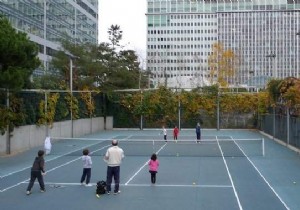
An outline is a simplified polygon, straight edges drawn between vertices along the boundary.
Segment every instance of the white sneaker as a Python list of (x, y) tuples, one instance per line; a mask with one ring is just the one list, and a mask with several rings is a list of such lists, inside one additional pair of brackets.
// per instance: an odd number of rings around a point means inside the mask
[(30, 195), (31, 193), (32, 192), (28, 191), (27, 190), (26, 195)]
[(86, 184), (87, 187), (91, 187), (93, 185), (91, 184)]
[(110, 195), (110, 191), (107, 191), (107, 195)]
[(120, 189), (118, 192), (114, 192), (114, 195), (120, 194), (121, 193)]
[(85, 183), (81, 182), (81, 185), (85, 185)]

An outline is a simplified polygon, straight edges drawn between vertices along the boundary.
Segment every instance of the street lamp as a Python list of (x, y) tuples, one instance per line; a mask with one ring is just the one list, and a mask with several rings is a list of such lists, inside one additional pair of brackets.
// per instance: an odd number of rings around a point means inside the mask
[(73, 100), (73, 60), (77, 59), (81, 58), (80, 57), (72, 55), (73, 54), (68, 53), (69, 58), (70, 62), (70, 85), (71, 101), (70, 105), (71, 107), (70, 113), (71, 123), (71, 138), (73, 138), (73, 106), (72, 108)]
[(274, 53), (264, 56), (267, 58), (274, 59), (275, 60), (274, 65), (276, 65), (272, 68), (274, 69), (273, 72), (273, 77), (277, 78), (277, 68), (276, 61), (275, 57), (276, 59), (276, 54)]

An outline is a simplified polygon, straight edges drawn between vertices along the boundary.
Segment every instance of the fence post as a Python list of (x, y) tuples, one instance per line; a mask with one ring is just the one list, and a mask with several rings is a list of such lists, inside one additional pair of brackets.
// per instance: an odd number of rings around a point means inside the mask
[[(11, 154), (11, 148), (10, 133), (10, 129), (9, 122), (6, 127), (7, 127), (6, 136), (6, 154)], [(6, 103), (8, 111), (9, 111), (10, 105), (9, 97), (10, 93), (9, 94), (9, 89), (7, 89)]]
[(220, 105), (219, 94), (220, 96), (219, 91), (219, 87), (218, 85), (217, 99), (217, 130), (220, 130)]
[(275, 128), (276, 114), (276, 110), (274, 105), (273, 108), (273, 139), (275, 139)]
[(290, 128), (289, 123), (290, 125), (290, 120), (289, 107), (286, 107), (287, 111), (286, 109), (287, 117), (287, 142), (288, 146), (290, 142)]

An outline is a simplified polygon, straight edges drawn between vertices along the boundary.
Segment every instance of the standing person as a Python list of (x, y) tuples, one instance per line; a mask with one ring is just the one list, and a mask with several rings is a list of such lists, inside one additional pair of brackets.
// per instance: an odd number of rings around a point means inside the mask
[(119, 147), (118, 146), (118, 141), (114, 139), (113, 141), (112, 139), (112, 146), (109, 148), (108, 148), (104, 157), (104, 161), (107, 163), (107, 181), (106, 179), (107, 187), (107, 194), (110, 194), (111, 188), (112, 178), (114, 178), (115, 185), (114, 188), (114, 193), (115, 195), (119, 193), (120, 193), (119, 187), (120, 179), (120, 167), (122, 160), (124, 157), (124, 150)]
[(39, 149), (38, 154), (33, 163), (33, 165), (31, 169), (31, 176), (29, 184), (27, 188), (27, 190), (26, 194), (29, 195), (31, 194), (31, 190), (33, 186), (36, 179), (38, 179), (39, 184), (40, 186), (40, 190), (41, 192), (45, 192), (45, 186), (43, 178), (43, 175), (45, 175), (45, 171), (44, 167), (45, 163), (43, 156), (44, 156), (44, 151)]
[(154, 184), (156, 183), (156, 174), (158, 170), (159, 164), (159, 162), (157, 158), (157, 156), (154, 152), (154, 154), (152, 154), (151, 158), (148, 164), (149, 166), (149, 172), (151, 175), (151, 183)]
[(83, 152), (82, 160), (83, 162), (83, 170), (81, 178), (81, 181), (80, 181), (83, 186), (84, 184), (84, 180), (87, 181), (85, 182), (86, 186), (93, 186), (90, 184), (91, 172), (92, 160), (90, 156), (89, 155), (89, 151), (88, 149), (84, 149)]
[(177, 142), (178, 134), (179, 134), (179, 130), (176, 125), (173, 131), (174, 140)]
[(201, 139), (201, 130), (200, 123), (198, 122), (196, 127), (196, 131), (197, 143), (199, 143)]
[(45, 151), (46, 155), (49, 155), (51, 151), (52, 146), (50, 137), (48, 135), (45, 139), (44, 146), (44, 148), (46, 152)]
[(167, 131), (165, 127), (163, 125), (162, 130), (163, 128), (162, 133), (163, 133), (165, 142), (167, 142)]

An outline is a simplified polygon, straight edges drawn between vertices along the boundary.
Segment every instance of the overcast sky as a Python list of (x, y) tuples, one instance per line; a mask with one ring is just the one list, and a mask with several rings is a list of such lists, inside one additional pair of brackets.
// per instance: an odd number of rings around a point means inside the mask
[(146, 15), (145, 17), (146, 9), (146, 0), (99, 0), (99, 42), (108, 42), (108, 34), (107, 32), (111, 25), (119, 25), (123, 33), (123, 38), (121, 42), (122, 45), (127, 45), (126, 49), (130, 49), (135, 50), (141, 58), (145, 58), (146, 46)]

